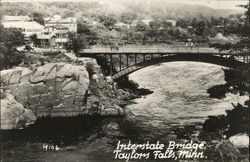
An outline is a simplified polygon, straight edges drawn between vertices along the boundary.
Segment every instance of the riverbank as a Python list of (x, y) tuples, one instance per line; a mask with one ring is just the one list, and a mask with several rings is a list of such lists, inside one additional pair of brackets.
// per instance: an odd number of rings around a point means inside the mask
[[(217, 160), (245, 161), (249, 161), (249, 99), (242, 104), (233, 104), (234, 109), (230, 110), (226, 110), (226, 114), (217, 116), (211, 116), (204, 122), (202, 131), (199, 138), (202, 140), (206, 140), (210, 148), (207, 150), (207, 154), (213, 154)], [(212, 98), (222, 99), (225, 98), (227, 93), (237, 94), (241, 96), (249, 96), (249, 66), (241, 67), (237, 69), (223, 69), (225, 75), (225, 79), (226, 83), (224, 84), (214, 86), (208, 89), (207, 91)]]

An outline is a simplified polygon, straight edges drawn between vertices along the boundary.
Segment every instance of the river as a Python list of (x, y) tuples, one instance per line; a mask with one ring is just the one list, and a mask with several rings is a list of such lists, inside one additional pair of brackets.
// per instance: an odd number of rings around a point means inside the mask
[[(125, 108), (129, 115), (122, 118), (105, 118), (98, 120), (91, 119), (74, 121), (70, 120), (68, 125), (63, 126), (64, 130), (52, 128), (46, 131), (46, 125), (35, 129), (28, 130), (28, 133), (24, 130), (20, 132), (5, 132), (1, 134), (1, 159), (4, 161), (61, 161), (59, 162), (68, 161), (114, 161), (114, 156), (113, 152), (116, 147), (118, 140), (126, 141), (131, 140), (133, 142), (160, 141), (164, 143), (170, 140), (176, 141), (197, 137), (202, 127), (202, 123), (207, 119), (208, 115), (212, 115), (225, 114), (225, 110), (233, 108), (231, 103), (243, 102), (248, 98), (231, 94), (227, 94), (225, 99), (218, 99), (210, 98), (206, 91), (210, 87), (220, 84), (224, 84), (224, 74), (221, 66), (202, 63), (186, 62), (174, 62), (148, 67), (138, 71), (130, 75), (130, 79), (138, 83), (142, 88), (146, 88), (155, 92), (151, 94), (135, 100), (135, 104), (130, 105)], [(50, 150), (46, 151), (42, 149), (44, 143), (51, 145), (57, 145), (61, 149), (57, 151)]]

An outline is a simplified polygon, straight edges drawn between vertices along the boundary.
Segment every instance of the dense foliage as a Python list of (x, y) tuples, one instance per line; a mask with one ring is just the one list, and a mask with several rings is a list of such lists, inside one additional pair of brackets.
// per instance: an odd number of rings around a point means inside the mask
[(80, 34), (69, 33), (69, 42), (67, 46), (66, 45), (67, 50), (73, 50), (75, 54), (78, 54), (80, 50), (86, 48), (87, 43), (86, 42), (86, 38), (85, 40), (84, 35)]
[(22, 62), (22, 61), (25, 57), (24, 54), (16, 50), (17, 47), (25, 44), (24, 36), (18, 29), (10, 28), (11, 29), (4, 28), (0, 24), (0, 51), (1, 65), (1, 69), (10, 67), (15, 66)]
[(250, 18), (249, 20), (250, 14), (250, 7), (249, 3), (246, 5), (240, 6), (243, 7), (247, 10), (246, 11), (244, 16), (236, 15), (232, 15), (228, 17), (230, 18), (229, 20), (225, 19), (224, 21), (225, 31), (224, 29), (225, 34), (233, 34), (237, 35), (240, 39), (238, 42), (229, 44), (216, 44), (212, 46), (221, 50), (226, 50), (231, 49), (237, 51), (242, 51), (246, 53), (249, 53), (250, 38), (249, 39), (250, 33)]
[(39, 23), (39, 24), (44, 25), (45, 22), (42, 14), (37, 12), (34, 12), (31, 16), (34, 22), (35, 21)]
[[(149, 24), (146, 24), (142, 19), (136, 20), (133, 16), (126, 14), (121, 16), (123, 17), (117, 18), (113, 15), (100, 15), (96, 25), (92, 25), (91, 22), (86, 21), (82, 19), (78, 20), (78, 33), (83, 34), (90, 45), (96, 44), (100, 44), (104, 45), (111, 44), (115, 42), (119, 44), (144, 44), (165, 43), (169, 44), (178, 43), (185, 43), (189, 39), (197, 43), (209, 43), (209, 38), (213, 38), (219, 33), (226, 37), (231, 36), (237, 42), (239, 36), (235, 36), (237, 33), (237, 29), (242, 27), (244, 23), (244, 16), (240, 14), (236, 15), (231, 15), (228, 17), (223, 18), (221, 17), (217, 18), (213, 17), (208, 18), (206, 17), (187, 19), (181, 19), (176, 20), (176, 24), (172, 21), (163, 18), (149, 19)], [(121, 26), (115, 25), (120, 22), (128, 23)], [(134, 26), (131, 26), (131, 24), (134, 20), (135, 22)], [(226, 48), (227, 44), (222, 47)]]

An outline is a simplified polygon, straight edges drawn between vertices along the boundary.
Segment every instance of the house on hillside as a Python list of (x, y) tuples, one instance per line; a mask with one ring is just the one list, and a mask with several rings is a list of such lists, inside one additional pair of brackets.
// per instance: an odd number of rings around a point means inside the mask
[(54, 17), (50, 18), (46, 18), (45, 21), (45, 27), (54, 26), (63, 26), (67, 27), (69, 32), (76, 33), (77, 31), (77, 22), (76, 18), (71, 17), (63, 19), (60, 17), (62, 16), (56, 15)]
[(37, 34), (38, 43), (39, 41), (38, 46), (43, 47), (65, 47), (69, 41), (69, 39), (68, 37), (70, 32), (73, 33), (77, 33), (77, 22), (76, 18), (71, 18), (73, 17), (62, 19), (60, 15), (56, 15), (51, 18), (50, 17), (46, 18), (45, 19), (45, 26), (43, 32), (38, 35)]
[(43, 31), (44, 27), (45, 26), (43, 26), (38, 23), (33, 21), (27, 22), (18, 21), (15, 21), (11, 22), (2, 22), (2, 23), (5, 29), (6, 28), (15, 28), (20, 29), (25, 36), (26, 37), (28, 37), (34, 34), (39, 34)]
[(134, 20), (131, 25), (131, 27), (136, 27), (139, 21), (143, 22), (145, 25), (149, 26), (151, 21), (153, 21), (153, 19), (143, 19), (139, 20)]
[(214, 38), (208, 37), (210, 45), (211, 44), (234, 44), (240, 41), (240, 38), (237, 36), (233, 34), (228, 36), (223, 36), (223, 35), (222, 33), (218, 33)]
[(11, 16), (5, 15), (4, 17), (3, 15), (2, 21), (5, 22), (22, 21), (31, 21), (31, 18), (28, 16)]
[(55, 41), (56, 37), (54, 33), (50, 33), (52, 34), (41, 34), (37, 35), (37, 40), (38, 38), (37, 42), (37, 45), (40, 47), (47, 48), (51, 47), (55, 47), (56, 46), (56, 42)]
[(36, 44), (38, 46), (47, 48), (48, 47), (62, 47), (64, 46), (69, 42), (68, 35), (69, 32), (73, 33), (77, 33), (77, 27), (76, 18), (68, 18), (62, 19), (60, 16), (56, 15), (54, 17), (50, 18), (45, 18), (45, 26), (41, 25), (35, 21), (31, 21), (31, 19), (27, 16), (4, 16), (2, 23), (5, 29), (6, 28), (16, 28), (21, 30), (27, 40), (30, 40), (30, 36), (35, 35), (33, 34), (37, 35), (37, 39)]
[(39, 39), (39, 43), (41, 47), (53, 47), (58, 46), (56, 47), (61, 47), (65, 46), (68, 42), (69, 40), (68, 38), (69, 28), (65, 26), (59, 25), (55, 25), (53, 26), (49, 26), (45, 27), (43, 33), (40, 34), (36, 37)]
[(31, 35), (35, 34), (39, 34), (43, 32), (44, 26), (34, 21), (30, 21), (32, 20), (27, 16), (4, 16), (3, 19), (2, 23), (5, 29), (6, 28), (16, 28), (21, 30), (21, 31), (24, 35), (27, 40)]
[(114, 27), (120, 29), (118, 28), (123, 29), (121, 28), (125, 29), (129, 29), (131, 27), (129, 26), (131, 25), (127, 24), (121, 22), (117, 22), (119, 23), (114, 24)]

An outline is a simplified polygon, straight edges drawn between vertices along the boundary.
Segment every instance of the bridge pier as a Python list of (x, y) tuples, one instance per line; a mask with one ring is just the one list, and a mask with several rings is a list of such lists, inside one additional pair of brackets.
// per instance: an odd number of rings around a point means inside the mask
[(127, 53), (126, 58), (126, 67), (129, 67), (129, 63), (128, 58), (129, 60), (129, 55)]
[(122, 62), (121, 58), (122, 60), (121, 55), (122, 54), (119, 54), (119, 60), (120, 72), (122, 68), (122, 66), (121, 68)]
[(110, 55), (110, 75), (113, 75), (113, 66), (112, 68), (113, 63), (112, 58), (113, 60), (112, 55)]
[(105, 59), (105, 63), (107, 66), (107, 54), (104, 54)]

